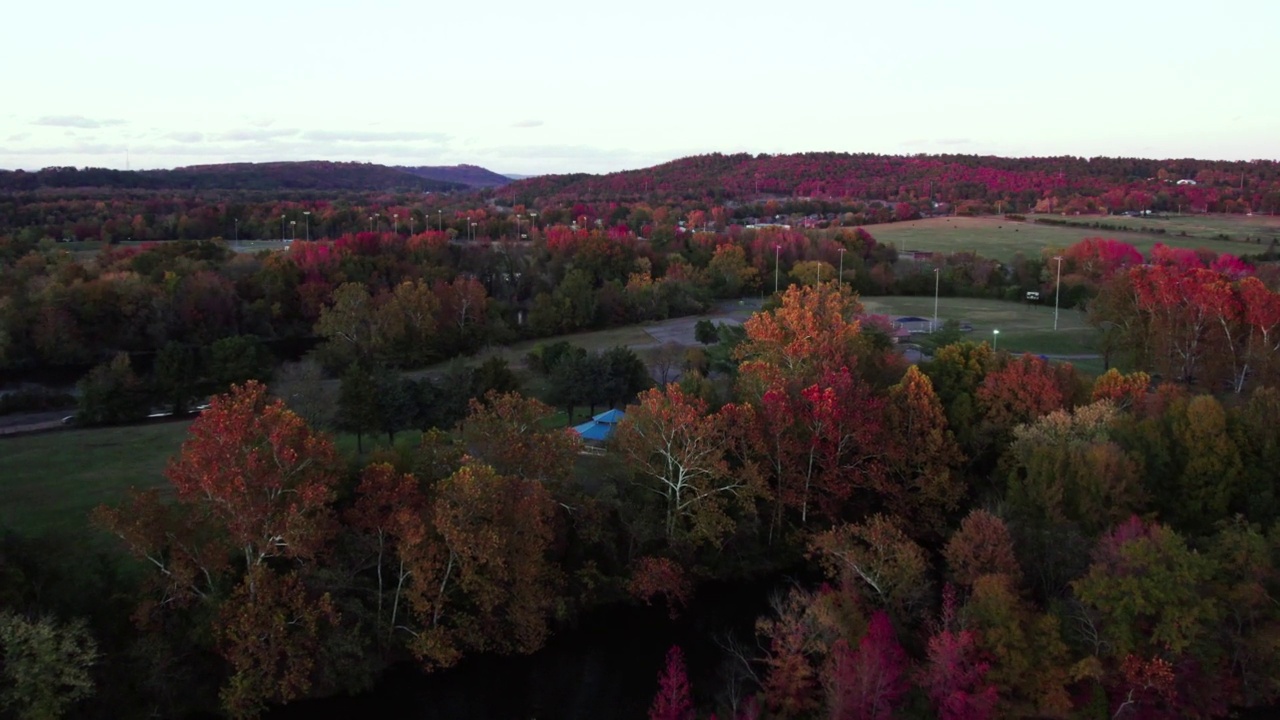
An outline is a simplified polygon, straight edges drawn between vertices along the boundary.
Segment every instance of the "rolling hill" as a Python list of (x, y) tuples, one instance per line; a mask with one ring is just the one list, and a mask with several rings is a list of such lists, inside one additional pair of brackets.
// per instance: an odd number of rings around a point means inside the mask
[(374, 164), (319, 161), (298, 162), (238, 163), (191, 166), (165, 170), (125, 171), (100, 168), (51, 167), (36, 172), (0, 171), (0, 190), (23, 191), (45, 188), (70, 188), (99, 187), (129, 189), (256, 190), (353, 190), (452, 191), (469, 189), (465, 183), (429, 178), (395, 168)]
[(513, 179), (478, 166), (462, 164), (454, 166), (439, 166), (397, 167), (393, 168), (422, 178), (453, 183), (458, 183), (475, 188), (501, 187), (510, 183)]

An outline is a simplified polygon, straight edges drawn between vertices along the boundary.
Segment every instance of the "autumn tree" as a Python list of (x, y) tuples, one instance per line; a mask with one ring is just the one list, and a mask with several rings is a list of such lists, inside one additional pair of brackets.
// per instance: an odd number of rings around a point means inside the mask
[(272, 558), (306, 559), (316, 555), (333, 531), (331, 505), (343, 466), (330, 440), (313, 432), (279, 400), (269, 401), (265, 386), (253, 381), (213, 400), (209, 409), (191, 424), (188, 439), (166, 471), (180, 502), (197, 508), (201, 519), (216, 524), (242, 556), (246, 572), (250, 572)]
[(410, 635), (409, 648), (429, 668), (451, 666), (467, 651), (529, 653), (541, 647), (549, 631), (548, 620), (559, 578), (547, 555), (552, 538), (551, 523), (555, 502), (542, 483), (499, 475), (486, 465), (471, 460), (435, 486), (426, 515), (405, 518), (398, 532), (399, 551), (410, 578), (404, 592), (413, 618), (398, 624)]
[(498, 473), (546, 483), (559, 483), (569, 480), (582, 444), (579, 436), (563, 428), (549, 429), (545, 426), (555, 411), (540, 401), (515, 393), (490, 393), (481, 401), (474, 399), (470, 400), (469, 413), (461, 427), (463, 440), (470, 454), (489, 465)]
[(847, 286), (828, 284), (812, 287), (790, 286), (782, 296), (780, 306), (773, 311), (757, 313), (743, 324), (747, 338), (735, 351), (735, 357), (742, 361), (740, 372), (752, 391), (749, 395), (759, 397), (774, 377), (803, 384), (815, 381), (827, 372), (834, 372), (846, 367), (856, 367), (858, 354), (866, 352), (866, 344), (861, 336), (858, 317), (862, 308)]
[(944, 554), (951, 577), (964, 588), (972, 588), (979, 577), (992, 574), (1004, 576), (1016, 585), (1020, 579), (1021, 573), (1014, 551), (1013, 541), (1003, 520), (985, 510), (976, 509), (966, 516), (959, 528), (946, 543)]
[(840, 526), (815, 537), (810, 547), (821, 563), (827, 576), (847, 587), (858, 587), (869, 602), (890, 611), (900, 621), (915, 620), (926, 605), (929, 591), (928, 564), (924, 551), (889, 519), (876, 514), (863, 524)]
[(905, 652), (898, 642), (888, 615), (882, 611), (876, 611), (872, 616), (866, 632), (854, 650), (845, 639), (837, 640), (824, 667), (824, 687), (826, 692), (828, 717), (834, 720), (889, 720), (896, 716), (899, 706), (910, 686), (908, 673), (909, 663)]
[(1107, 400), (1072, 410), (1056, 410), (1030, 424), (1017, 427), (1005, 458), (1009, 471), (1007, 498), (1013, 512), (1021, 521), (1042, 527), (1046, 524), (1073, 523), (1094, 534), (1144, 507), (1147, 497), (1138, 466), (1112, 437), (1118, 413)]
[(972, 591), (961, 612), (966, 627), (973, 631), (981, 654), (989, 659), (990, 665), (986, 678), (994, 687), (1000, 699), (1001, 715), (1013, 717), (1062, 715), (1073, 707), (1067, 689), (1069, 683), (1070, 657), (1056, 616), (1039, 611), (1020, 596), (1011, 576), (1004, 574), (986, 574), (973, 581)]
[(692, 720), (694, 712), (691, 690), (686, 671), (683, 653), (679, 646), (672, 646), (667, 654), (664, 668), (658, 680), (659, 687), (649, 711), (649, 720)]
[(919, 679), (933, 706), (937, 717), (943, 720), (984, 720), (994, 715), (998, 698), (997, 688), (988, 681), (989, 663), (981, 659), (977, 636), (973, 631), (956, 627), (956, 610), (954, 595), (945, 594), (939, 629), (928, 639), (926, 660), (919, 672)]
[(733, 526), (728, 510), (735, 503), (745, 502), (753, 490), (730, 471), (725, 458), (725, 432), (720, 415), (707, 415), (704, 401), (688, 397), (674, 384), (662, 389), (651, 389), (641, 394), (638, 405), (631, 408), (615, 432), (613, 442), (636, 470), (642, 487), (662, 500), (664, 535), (669, 542), (714, 543)]
[(941, 533), (947, 515), (955, 510), (965, 491), (957, 471), (964, 457), (948, 426), (943, 406), (928, 376), (912, 365), (898, 385), (890, 388), (885, 413), (885, 439), (890, 447), (885, 464), (890, 484), (903, 490), (890, 499), (890, 504), (900, 516), (909, 518), (915, 534)]
[(306, 696), (312, 685), (312, 678), (324, 656), (323, 629), (338, 623), (338, 615), (328, 594), (314, 596), (295, 573), (280, 575), (270, 570), (255, 568), (246, 575), (243, 582), (222, 606), (216, 631), (219, 650), (231, 666), (232, 674), (220, 694), (223, 705), (234, 717), (256, 717), (270, 703), (283, 703)]

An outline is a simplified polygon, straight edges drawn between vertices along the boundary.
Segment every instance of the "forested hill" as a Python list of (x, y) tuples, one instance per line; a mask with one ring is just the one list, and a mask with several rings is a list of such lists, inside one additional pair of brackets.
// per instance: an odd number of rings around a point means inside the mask
[(449, 191), (468, 189), (467, 184), (423, 177), (400, 169), (375, 164), (316, 161), (300, 162), (240, 163), (193, 166), (165, 170), (125, 171), (100, 168), (51, 167), (36, 172), (0, 171), (0, 190), (18, 191), (45, 188), (66, 188), (97, 187), (129, 189), (261, 190), (350, 190), (354, 191), (383, 190)]
[(428, 179), (454, 183), (459, 183), (475, 188), (500, 187), (511, 183), (512, 179), (476, 165), (461, 164), (454, 166), (435, 166), (397, 167), (393, 168), (416, 176)]
[(785, 155), (713, 154), (689, 157), (644, 169), (601, 175), (548, 175), (515, 182), (498, 191), (499, 195), (527, 203), (537, 198), (573, 197), (584, 200), (622, 200), (654, 197), (740, 199), (774, 195), (893, 200), (928, 198), (944, 201), (1004, 197), (1028, 200), (1050, 194), (1096, 196), (1118, 188), (1144, 187), (1155, 193), (1162, 186), (1209, 189), (1216, 187), (1272, 192), (1280, 191), (1280, 163), (1269, 161), (1160, 160), (1129, 158), (1082, 158), (1072, 157), (1010, 158), (959, 155), (907, 156), (833, 153), (809, 153)]

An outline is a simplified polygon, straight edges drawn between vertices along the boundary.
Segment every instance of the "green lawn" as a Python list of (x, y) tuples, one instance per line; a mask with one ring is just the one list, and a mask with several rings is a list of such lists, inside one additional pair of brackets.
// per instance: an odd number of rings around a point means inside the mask
[(59, 431), (0, 439), (0, 525), (24, 534), (35, 535), (52, 531), (73, 533), (88, 527), (88, 513), (99, 504), (118, 502), (130, 486), (145, 488), (166, 485), (163, 472), (169, 458), (177, 453), (185, 437), (189, 421), (123, 427)]
[[(1165, 221), (1131, 218), (1074, 216), (1068, 218), (1052, 217), (1082, 224), (1078, 227), (1063, 227), (985, 217), (977, 218), (957, 217), (937, 218), (869, 226), (864, 228), (880, 242), (891, 243), (900, 251), (911, 250), (935, 252), (974, 252), (981, 256), (1009, 262), (1017, 252), (1036, 257), (1044, 248), (1065, 248), (1087, 237), (1107, 237), (1130, 243), (1145, 254), (1156, 242), (1175, 247), (1202, 248), (1235, 254), (1263, 251), (1267, 245), (1216, 239), (1219, 232), (1243, 237), (1245, 224), (1231, 225), (1231, 219), (1206, 220), (1201, 216), (1183, 221), (1177, 218)], [(1142, 225), (1153, 226), (1161, 222), (1168, 223), (1168, 232), (1164, 235), (1142, 232), (1128, 232), (1094, 229), (1083, 224), (1095, 221), (1119, 224), (1128, 220), (1135, 228)], [(1280, 233), (1280, 223), (1272, 225), (1271, 233)], [(1215, 225), (1232, 230), (1209, 230)], [(1191, 224), (1193, 219), (1202, 222), (1199, 226)], [(1188, 237), (1178, 236), (1185, 228)]]
[[(972, 324), (974, 330), (966, 336), (970, 339), (991, 343), (995, 338), (994, 330), (1000, 330), (997, 342), (999, 349), (1037, 354), (1060, 355), (1095, 354), (1096, 330), (1085, 323), (1083, 314), (1076, 309), (1059, 310), (1058, 330), (1054, 332), (1054, 307), (983, 299), (941, 297), (938, 302), (939, 323), (951, 319)], [(860, 298), (867, 312), (887, 315), (891, 318), (912, 315), (932, 319), (934, 297), (911, 297), (885, 296)]]

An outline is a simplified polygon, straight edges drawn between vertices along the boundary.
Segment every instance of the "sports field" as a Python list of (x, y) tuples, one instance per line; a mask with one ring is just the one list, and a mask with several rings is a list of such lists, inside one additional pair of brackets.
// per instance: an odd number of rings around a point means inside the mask
[[(988, 217), (975, 218), (961, 217), (936, 218), (869, 226), (863, 228), (880, 242), (893, 244), (899, 251), (968, 252), (1003, 261), (1010, 261), (1019, 252), (1029, 256), (1038, 256), (1044, 248), (1065, 248), (1087, 237), (1106, 237), (1130, 243), (1144, 253), (1157, 243), (1175, 247), (1204, 248), (1223, 253), (1242, 254), (1259, 252), (1267, 246), (1239, 240), (1221, 240), (1215, 236), (1220, 232), (1243, 238), (1245, 225), (1237, 225), (1234, 230), (1211, 232), (1201, 216), (1186, 220), (1187, 237), (1180, 236), (1181, 228), (1171, 225), (1165, 234), (1136, 231), (1144, 222), (1149, 227), (1157, 221), (1126, 218), (1076, 216), (1062, 219), (1082, 225), (1066, 227)], [(1131, 220), (1135, 231), (1125, 232), (1092, 228), (1083, 224), (1094, 221), (1121, 224), (1118, 220)], [(1229, 220), (1216, 220), (1226, 229)], [(1201, 225), (1192, 227), (1192, 219), (1202, 221)], [(1279, 222), (1273, 231), (1280, 233)]]
[[(1094, 344), (1098, 331), (1086, 324), (1082, 313), (1074, 309), (1059, 311), (1058, 330), (1054, 331), (1054, 309), (1050, 307), (983, 299), (941, 297), (938, 301), (938, 323), (952, 319), (972, 326), (968, 339), (996, 344), (998, 349), (1056, 356), (1094, 355), (1096, 351)], [(932, 319), (934, 304), (933, 297), (865, 297), (860, 300), (867, 312), (886, 315), (892, 320), (905, 315)]]

